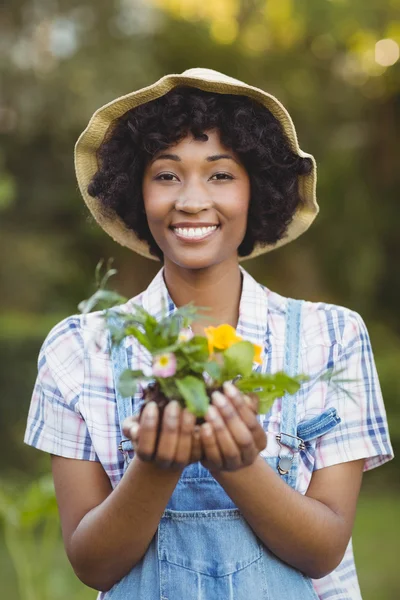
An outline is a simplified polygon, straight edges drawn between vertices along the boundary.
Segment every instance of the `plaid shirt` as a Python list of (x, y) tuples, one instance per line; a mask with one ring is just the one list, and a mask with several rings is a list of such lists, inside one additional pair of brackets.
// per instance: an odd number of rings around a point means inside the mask
[[(334, 406), (341, 419), (340, 424), (307, 446), (306, 451), (301, 453), (297, 490), (302, 494), (306, 493), (314, 470), (349, 461), (365, 458), (365, 471), (381, 465), (393, 457), (383, 401), (367, 330), (361, 317), (348, 309), (330, 304), (305, 302), (303, 306), (300, 371), (310, 376), (298, 397), (297, 418), (299, 424)], [(112, 367), (109, 351), (109, 340), (100, 311), (84, 316), (80, 315), (69, 317), (54, 327), (46, 339), (39, 354), (37, 378), (30, 407), (24, 442), (47, 452), (69, 458), (97, 461), (101, 463), (114, 488), (123, 474), (123, 457), (117, 448), (121, 438), (115, 398)], [(245, 339), (264, 347), (263, 370), (272, 373), (283, 369), (285, 334), (285, 314), (287, 299), (269, 290), (256, 281), (242, 268), (243, 280), (237, 333)], [(355, 600), (360, 598), (351, 540), (341, 564), (329, 575), (313, 582), (320, 600)], [(130, 300), (120, 308), (129, 312), (133, 304), (139, 304), (156, 317), (160, 317), (164, 305), (171, 313), (175, 308), (166, 288), (161, 270), (143, 293)], [(268, 415), (259, 415), (268, 434), (268, 446), (261, 454), (277, 457), (280, 449), (274, 437), (279, 433), (281, 402), (277, 399)], [(149, 356), (133, 338), (126, 338), (124, 342), (132, 369), (150, 370)], [(346, 387), (352, 399), (343, 391), (320, 379), (320, 375), (330, 368), (343, 371), (341, 377), (352, 380)]]

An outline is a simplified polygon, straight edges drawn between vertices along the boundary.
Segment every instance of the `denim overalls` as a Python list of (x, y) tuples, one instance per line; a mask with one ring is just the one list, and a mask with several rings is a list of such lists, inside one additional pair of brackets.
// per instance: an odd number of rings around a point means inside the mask
[[(284, 563), (268, 550), (254, 533), (230, 498), (207, 470), (198, 462), (185, 468), (164, 512), (155, 535), (145, 555), (130, 572), (100, 598), (110, 600), (306, 600), (318, 598), (310, 579), (297, 570)], [(314, 439), (340, 422), (334, 410), (330, 410), (297, 427), (296, 396), (285, 396), (282, 400), (280, 434), (277, 438), (281, 448), (280, 457), (265, 458), (273, 469), (291, 486), (295, 486), (300, 452), (308, 441)], [(286, 321), (285, 362), (284, 370), (290, 374), (298, 374), (302, 301), (289, 300)], [(127, 398), (123, 398), (116, 392), (120, 424), (128, 416), (140, 409), (141, 402)], [(118, 381), (119, 374), (128, 367), (126, 351), (122, 346), (112, 349), (114, 381)], [(119, 446), (126, 456), (125, 470), (134, 449), (127, 440)]]

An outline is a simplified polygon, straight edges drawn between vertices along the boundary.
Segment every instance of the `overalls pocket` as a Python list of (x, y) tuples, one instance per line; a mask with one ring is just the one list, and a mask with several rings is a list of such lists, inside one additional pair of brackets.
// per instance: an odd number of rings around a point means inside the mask
[(180, 597), (189, 600), (211, 599), (218, 598), (240, 600), (252, 598), (259, 600), (267, 600), (265, 575), (262, 563), (262, 545), (242, 516), (238, 509), (191, 511), (185, 512), (166, 510), (159, 526), (158, 539), (158, 556), (160, 564), (161, 596), (163, 600), (175, 600)]
[(325, 434), (340, 423), (341, 419), (337, 414), (336, 409), (332, 407), (320, 414), (306, 421), (299, 423), (297, 430), (297, 434), (304, 442), (308, 442), (317, 438)]
[(318, 444), (318, 440), (332, 430), (341, 422), (341, 418), (338, 416), (335, 408), (331, 407), (323, 412), (305, 421), (299, 422), (297, 430), (297, 434), (305, 443), (305, 450), (301, 453), (303, 462), (307, 465), (307, 470), (311, 473), (314, 469), (316, 449)]

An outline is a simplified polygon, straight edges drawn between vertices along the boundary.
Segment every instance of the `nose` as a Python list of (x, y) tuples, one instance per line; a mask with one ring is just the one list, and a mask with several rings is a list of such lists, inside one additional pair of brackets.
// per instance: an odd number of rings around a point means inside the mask
[(205, 187), (199, 184), (186, 184), (180, 191), (175, 202), (175, 209), (178, 211), (194, 214), (211, 208), (213, 203), (209, 193)]

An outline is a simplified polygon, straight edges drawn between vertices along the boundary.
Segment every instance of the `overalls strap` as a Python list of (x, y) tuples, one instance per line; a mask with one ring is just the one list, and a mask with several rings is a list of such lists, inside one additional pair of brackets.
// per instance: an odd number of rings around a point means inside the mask
[[(280, 433), (277, 437), (281, 450), (279, 455), (278, 470), (283, 477), (285, 481), (294, 487), (297, 475), (298, 453), (304, 446), (304, 442), (297, 435), (297, 408), (296, 395), (285, 394), (282, 399)], [(294, 376), (299, 374), (299, 370), (301, 347), (300, 340), (302, 309), (303, 301), (299, 300), (289, 299), (287, 303), (285, 337), (284, 360), (284, 371), (289, 375)]]
[[(118, 345), (111, 344), (111, 333), (109, 338), (112, 363), (114, 384), (117, 407), (119, 424), (121, 432), (121, 440), (120, 449), (123, 454), (134, 449), (130, 440), (125, 440), (122, 430), (122, 423), (128, 416), (132, 416), (132, 411), (133, 401), (132, 397), (124, 397), (119, 393), (118, 384), (120, 376), (128, 368), (128, 358), (126, 349), (124, 345), (123, 341)], [(109, 322), (112, 326), (117, 327), (119, 323), (118, 312), (112, 311), (112, 316)]]

